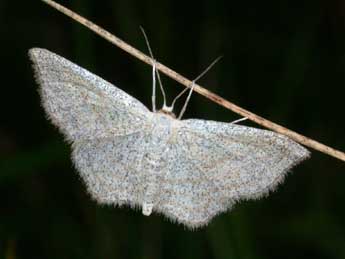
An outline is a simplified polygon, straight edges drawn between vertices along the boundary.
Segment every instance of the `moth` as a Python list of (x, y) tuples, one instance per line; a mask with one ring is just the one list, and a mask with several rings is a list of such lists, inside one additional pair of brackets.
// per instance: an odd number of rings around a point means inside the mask
[(286, 137), (275, 132), (229, 123), (196, 119), (181, 119), (174, 116), (171, 107), (164, 106), (160, 111), (151, 111), (136, 99), (108, 82), (58, 55), (44, 49), (34, 48), (29, 50), (29, 56), (33, 63), (36, 78), (39, 85), (43, 106), (51, 122), (60, 129), (72, 147), (72, 159), (91, 196), (99, 203), (121, 206), (128, 205), (133, 208), (141, 208), (144, 215), (150, 215), (152, 211), (163, 214), (170, 219), (191, 228), (203, 227), (216, 215), (231, 209), (237, 201), (260, 198), (276, 187), (291, 168), (309, 156), (308, 150)]

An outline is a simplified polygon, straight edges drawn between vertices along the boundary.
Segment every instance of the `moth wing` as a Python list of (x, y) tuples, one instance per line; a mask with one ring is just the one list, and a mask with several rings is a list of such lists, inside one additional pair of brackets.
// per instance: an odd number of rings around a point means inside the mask
[(189, 150), (188, 154), (189, 158), (194, 160), (209, 179), (213, 181), (223, 192), (225, 196), (234, 200), (256, 198), (261, 196), (274, 189), (277, 184), (282, 181), (287, 172), (294, 166), (309, 157), (309, 151), (302, 146), (287, 137), (272, 131), (243, 126), (235, 124), (218, 122), (203, 120), (190, 119), (185, 121), (181, 142), (186, 144), (181, 146)]
[(142, 205), (146, 182), (145, 173), (141, 168), (141, 162), (145, 153), (145, 140), (148, 138), (143, 131), (139, 131), (126, 135), (104, 138), (100, 138), (83, 141), (76, 141), (72, 146), (72, 158), (77, 169), (81, 177), (84, 181), (91, 196), (100, 203), (114, 205), (129, 205), (133, 207)]
[(205, 225), (216, 215), (227, 210), (233, 205), (233, 201), (224, 198), (218, 187), (214, 183), (208, 179), (207, 175), (203, 172), (198, 164), (198, 160), (194, 160), (189, 157), (187, 152), (193, 152), (186, 147), (181, 147), (180, 144), (185, 145), (187, 143), (172, 143), (169, 147), (169, 151), (166, 158), (167, 163), (163, 174), (160, 188), (159, 201), (154, 210), (165, 215), (172, 220), (183, 224), (192, 229)]
[(305, 148), (286, 137), (273, 132), (234, 124), (202, 120), (191, 119), (182, 121), (182, 126), (177, 130), (175, 143), (171, 146), (166, 184), (164, 184), (162, 193), (164, 198), (161, 205), (161, 210), (170, 217), (191, 227), (196, 227), (206, 224), (214, 216), (228, 209), (238, 200), (256, 198), (260, 197), (276, 187), (283, 179), (288, 170), (309, 156), (309, 152)]
[(144, 125), (150, 112), (146, 107), (137, 100), (108, 82), (58, 55), (44, 49), (34, 48), (29, 50), (29, 55), (32, 61), (36, 74), (36, 78), (40, 86), (40, 90), (43, 106), (52, 122), (65, 134), (68, 140), (73, 141), (79, 139), (89, 139), (100, 138), (112, 135), (124, 135), (136, 131)]

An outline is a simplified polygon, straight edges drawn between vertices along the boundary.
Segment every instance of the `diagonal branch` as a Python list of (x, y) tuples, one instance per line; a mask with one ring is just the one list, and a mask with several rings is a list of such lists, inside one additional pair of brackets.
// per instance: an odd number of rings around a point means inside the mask
[[(309, 138), (270, 121), (264, 118), (244, 109), (225, 99), (213, 93), (197, 84), (194, 84), (194, 91), (202, 95), (216, 103), (236, 113), (253, 121), (262, 126), (289, 137), (290, 138), (299, 143), (334, 157), (343, 161), (345, 161), (345, 153), (342, 152)], [(131, 46), (114, 35), (88, 20), (63, 6), (51, 0), (41, 0), (44, 2), (80, 23), (115, 45), (149, 65), (153, 65), (153, 60), (145, 54)], [(166, 66), (156, 61), (156, 68), (169, 77), (189, 88), (192, 86), (193, 82), (184, 77)]]

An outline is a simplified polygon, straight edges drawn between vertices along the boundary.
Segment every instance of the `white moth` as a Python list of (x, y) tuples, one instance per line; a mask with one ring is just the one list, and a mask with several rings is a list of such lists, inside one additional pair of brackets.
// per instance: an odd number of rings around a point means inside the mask
[(230, 209), (238, 200), (258, 198), (266, 194), (280, 183), (289, 169), (309, 156), (309, 152), (305, 148), (284, 136), (270, 131), (228, 123), (195, 119), (180, 120), (172, 116), (171, 110), (165, 106), (159, 111), (150, 111), (141, 103), (110, 83), (48, 50), (34, 48), (28, 52), (33, 63), (44, 108), (53, 124), (57, 126), (72, 144), (72, 157), (75, 165), (86, 185), (89, 192), (94, 199), (101, 203), (116, 205), (128, 205), (132, 207), (141, 207), (143, 215), (150, 215), (152, 211), (161, 213), (173, 220), (192, 228), (200, 227), (206, 224), (216, 215)]

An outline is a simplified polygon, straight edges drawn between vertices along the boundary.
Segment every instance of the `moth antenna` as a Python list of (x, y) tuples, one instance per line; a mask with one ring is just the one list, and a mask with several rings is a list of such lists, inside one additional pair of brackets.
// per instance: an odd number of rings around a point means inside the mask
[(162, 93), (163, 99), (163, 106), (166, 106), (166, 96), (162, 83), (159, 72), (156, 68), (156, 61), (153, 54), (148, 38), (142, 26), (140, 26), (140, 28), (144, 36), (147, 47), (149, 51), (149, 53), (153, 61), (152, 69), (153, 79), (153, 85), (152, 102), (153, 112), (157, 111), (156, 110), (156, 79), (155, 77), (157, 73), (157, 76), (160, 88)]
[(198, 81), (201, 77), (203, 77), (216, 63), (224, 56), (220, 56), (216, 58), (203, 72), (198, 76), (194, 79), (194, 82)]
[(195, 80), (193, 80), (192, 83), (192, 85), (191, 85), (189, 93), (184, 104), (178, 117), (179, 121), (181, 119), (185, 111), (189, 101), (192, 93), (194, 89), (195, 84)]
[[(192, 93), (194, 89), (195, 83), (198, 80), (208, 72), (222, 57), (223, 56), (219, 56), (199, 75), (192, 81), (192, 85), (191, 85), (189, 93), (184, 104), (178, 117), (178, 119), (181, 119), (185, 111), (190, 99)], [(175, 99), (173, 100), (172, 107), (173, 107), (176, 100), (186, 92), (188, 88), (185, 88), (181, 93), (177, 95)]]
[(156, 71), (156, 64), (157, 63), (153, 62), (152, 69), (152, 95), (151, 100), (152, 98), (152, 111), (155, 112), (156, 112), (156, 75), (155, 77)]
[(189, 88), (183, 88), (185, 89), (181, 91), (174, 99), (171, 105), (171, 106), (173, 110), (175, 103), (188, 89)]
[(156, 72), (160, 88), (162, 93), (163, 99), (163, 106), (166, 106), (166, 96), (162, 83), (159, 71), (160, 70), (156, 69)]

